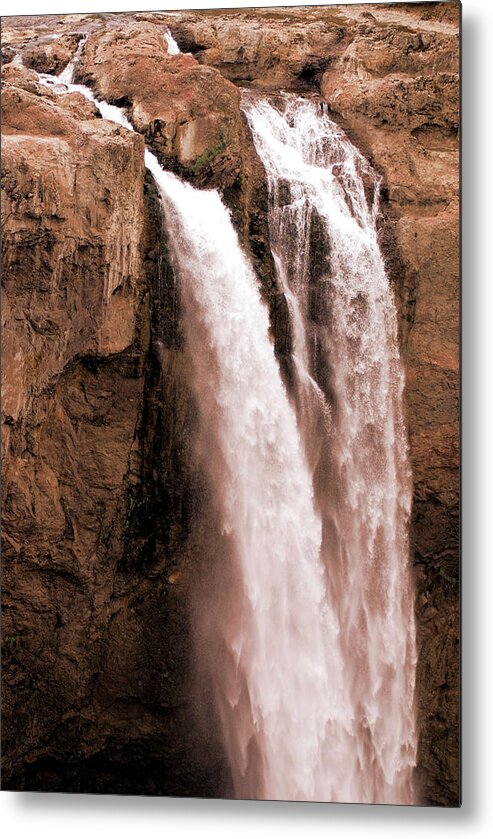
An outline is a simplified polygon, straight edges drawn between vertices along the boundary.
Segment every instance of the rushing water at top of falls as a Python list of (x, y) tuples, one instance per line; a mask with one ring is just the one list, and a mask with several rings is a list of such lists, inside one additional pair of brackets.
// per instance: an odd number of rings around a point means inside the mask
[(73, 82), (74, 70), (77, 63), (80, 59), (87, 37), (88, 36), (83, 36), (79, 42), (73, 57), (58, 77), (59, 82), (63, 84), (70, 84)]
[(82, 38), (72, 59), (58, 76), (39, 72), (38, 76), (41, 82), (55, 93), (62, 95), (68, 93), (80, 93), (87, 99), (95, 104), (101, 115), (105, 119), (119, 124), (131, 131), (135, 131), (126, 115), (124, 109), (110, 104), (103, 100), (97, 99), (91, 89), (84, 85), (73, 83), (74, 72), (86, 39)]
[[(396, 310), (378, 243), (377, 228), (379, 182), (368, 163), (315, 101), (287, 94), (276, 104), (246, 94), (243, 103), (257, 149), (266, 169), (270, 193), (269, 226), (279, 282), (288, 299), (293, 327), (293, 352), (298, 375), (294, 394), (300, 427), (313, 475), (317, 506), (323, 521), (322, 558), (328, 574), (328, 598), (339, 620), (345, 682), (350, 696), (354, 741), (344, 760), (354, 764), (354, 784), (346, 800), (412, 803), (416, 744), (414, 701), (416, 655), (414, 601), (409, 565), (408, 526), (411, 502), (411, 480), (403, 410), (403, 374), (399, 356)], [(322, 408), (330, 422), (317, 422)], [(306, 385), (315, 378), (318, 390)]]

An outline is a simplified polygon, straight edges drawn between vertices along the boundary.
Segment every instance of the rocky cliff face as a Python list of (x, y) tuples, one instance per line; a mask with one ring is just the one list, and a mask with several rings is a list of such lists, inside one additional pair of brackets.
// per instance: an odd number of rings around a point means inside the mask
[[(289, 377), (289, 336), (285, 304), (276, 288), (268, 243), (266, 180), (240, 111), (237, 84), (268, 91), (291, 89), (320, 97), (382, 176), (382, 244), (399, 305), (414, 479), (413, 549), (418, 591), (420, 772), (423, 801), (434, 805), (458, 803), (458, 8), (452, 3), (200, 13), (13, 19), (3, 26), (2, 144), (4, 421), (3, 714), (4, 787), (227, 795), (227, 771), (214, 735), (194, 724), (188, 583), (196, 565), (193, 524), (207, 499), (186, 447), (196, 417), (182, 360), (179, 309), (153, 186), (144, 175), (143, 140), (153, 147), (162, 163), (198, 185), (220, 188), (259, 275), (270, 310), (277, 352)], [(109, 101), (128, 107), (140, 137), (99, 119), (93, 106), (77, 94), (59, 98), (40, 85), (34, 72), (9, 62), (21, 50), (26, 66), (57, 73), (69, 59), (82, 35), (88, 35), (77, 77)], [(186, 55), (168, 57), (163, 34), (167, 24)]]
[[(60, 98), (38, 83), (33, 72), (10, 65), (4, 68), (2, 161), (3, 267), (4, 552), (3, 557), (3, 783), (5, 788), (166, 793), (213, 794), (225, 789), (217, 746), (193, 727), (190, 708), (190, 654), (186, 585), (182, 583), (186, 565), (190, 491), (183, 449), (190, 404), (180, 365), (176, 318), (170, 320), (171, 300), (159, 292), (165, 282), (160, 217), (153, 186), (144, 179), (143, 138), (95, 117), (97, 110), (78, 94)], [(169, 327), (151, 335), (156, 321)]]

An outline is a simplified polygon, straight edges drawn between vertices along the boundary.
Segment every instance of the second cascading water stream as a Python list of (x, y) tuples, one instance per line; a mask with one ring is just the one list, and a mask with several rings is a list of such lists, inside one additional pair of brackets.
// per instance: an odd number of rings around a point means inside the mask
[[(278, 276), (291, 310), (296, 377), (294, 393), (299, 425), (312, 471), (317, 507), (323, 521), (322, 559), (328, 578), (327, 597), (339, 621), (345, 683), (351, 704), (352, 742), (344, 751), (348, 772), (347, 782), (336, 793), (336, 800), (412, 803), (416, 742), (414, 703), (416, 652), (413, 590), (409, 570), (408, 526), (411, 502), (411, 481), (403, 412), (403, 374), (399, 356), (396, 311), (377, 236), (379, 182), (367, 162), (316, 101), (287, 94), (274, 103), (245, 94), (243, 106), (268, 177), (270, 198), (269, 223)], [(341, 753), (347, 734), (341, 731)], [(320, 423), (321, 411), (331, 419)]]
[[(171, 258), (179, 283), (192, 388), (200, 416), (198, 446), (208, 477), (221, 531), (214, 545), (217, 585), (201, 608), (200, 630), (236, 797), (302, 800), (412, 803), (416, 743), (413, 708), (415, 655), (413, 601), (408, 569), (407, 526), (411, 493), (402, 410), (402, 376), (398, 354), (395, 311), (376, 236), (375, 182), (367, 164), (335, 126), (306, 100), (286, 97), (280, 110), (260, 99), (244, 103), (254, 138), (268, 175), (271, 196), (270, 227), (278, 278), (290, 306), (296, 376), (291, 400), (282, 381), (269, 333), (268, 316), (253, 269), (242, 251), (230, 217), (217, 192), (197, 190), (162, 169), (153, 153), (146, 151), (146, 164), (155, 178), (163, 203)], [(73, 61), (63, 77), (42, 77), (57, 92), (78, 91), (96, 103), (102, 115), (133, 131), (123, 111), (96, 99), (89, 89), (72, 83)]]

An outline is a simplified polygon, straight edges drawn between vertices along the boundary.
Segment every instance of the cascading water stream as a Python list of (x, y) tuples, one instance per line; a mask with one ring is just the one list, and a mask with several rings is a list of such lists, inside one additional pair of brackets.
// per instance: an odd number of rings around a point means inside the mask
[[(294, 389), (299, 423), (312, 469), (317, 505), (323, 524), (322, 557), (329, 577), (329, 600), (333, 603), (340, 625), (345, 679), (350, 695), (354, 724), (353, 760), (356, 772), (352, 800), (413, 803), (413, 769), (417, 758), (414, 701), (416, 653), (413, 591), (409, 571), (408, 524), (411, 502), (411, 480), (403, 412), (403, 374), (399, 356), (396, 311), (377, 237), (379, 183), (370, 166), (316, 101), (285, 94), (276, 104), (245, 93), (243, 103), (257, 149), (267, 172), (270, 196), (269, 224), (280, 284), (287, 296), (294, 326), (294, 353), (298, 378)], [(322, 391), (331, 422), (316, 425)], [(319, 390), (311, 393), (305, 384), (316, 378)], [(315, 438), (325, 426), (324, 440)]]
[(320, 559), (321, 523), (314, 510), (312, 484), (292, 407), (285, 391), (269, 334), (268, 312), (261, 300), (254, 272), (242, 252), (229, 215), (216, 191), (198, 191), (161, 170), (154, 173), (162, 195), (174, 266), (180, 281), (187, 345), (193, 371), (193, 386), (201, 417), (201, 438), (208, 455), (206, 464), (221, 519), (224, 541), (222, 561), (225, 567), (216, 601), (206, 607), (218, 617), (210, 620), (209, 665), (213, 673), (217, 702), (237, 797), (330, 800), (337, 791), (341, 768), (337, 761), (328, 762), (330, 751), (339, 744), (339, 732), (351, 730), (351, 715), (345, 691), (336, 617), (326, 597), (325, 573)]
[(173, 37), (169, 29), (167, 29), (165, 33), (165, 39), (167, 44), (167, 48), (168, 54), (172, 55), (176, 55), (180, 53), (180, 49), (176, 41)]
[[(199, 437), (222, 532), (217, 562), (221, 584), (207, 606), (208, 664), (237, 797), (338, 801), (411, 803), (415, 742), (412, 706), (414, 654), (411, 595), (406, 570), (407, 460), (400, 406), (402, 384), (394, 332), (395, 316), (374, 230), (374, 218), (361, 196), (353, 148), (338, 134), (337, 155), (348, 168), (346, 182), (327, 172), (325, 205), (318, 207), (333, 260), (330, 331), (314, 343), (331, 367), (336, 398), (332, 407), (312, 365), (314, 342), (307, 328), (307, 287), (295, 284), (287, 257), (285, 231), (272, 220), (276, 264), (293, 315), (299, 391), (298, 418), (283, 385), (270, 338), (268, 316), (251, 266), (242, 252), (229, 215), (216, 191), (199, 191), (164, 170), (148, 149), (144, 158), (162, 197), (172, 263), (179, 281), (193, 390), (200, 414)], [(285, 115), (268, 113), (280, 135), (289, 163), (283, 176), (306, 216), (327, 160), (306, 160), (291, 144)], [(78, 91), (96, 104), (102, 116), (133, 130), (123, 110), (97, 100), (87, 87), (72, 84), (74, 61), (60, 77), (41, 77), (56, 93)], [(339, 484), (324, 503), (313, 447), (306, 443), (309, 425), (321, 450), (330, 449), (332, 468), (329, 478)], [(269, 130), (260, 128), (251, 106), (248, 115), (274, 191), (279, 179), (275, 154), (267, 160)], [(346, 184), (356, 184), (349, 213)], [(365, 269), (355, 275), (353, 248)], [(320, 142), (328, 155), (335, 134)], [(294, 240), (294, 250), (307, 245), (301, 238)], [(366, 311), (369, 324), (355, 315)], [(315, 129), (323, 134), (327, 127), (324, 121)], [(320, 415), (320, 423), (302, 419)]]

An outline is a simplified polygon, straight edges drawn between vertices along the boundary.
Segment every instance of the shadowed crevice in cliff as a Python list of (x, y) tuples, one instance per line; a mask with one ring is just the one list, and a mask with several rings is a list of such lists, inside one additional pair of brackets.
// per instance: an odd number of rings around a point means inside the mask
[[(147, 230), (145, 269), (152, 292), (149, 316), (150, 348), (146, 363), (143, 404), (137, 432), (136, 468), (128, 473), (127, 507), (117, 568), (118, 577), (141, 616), (148, 689), (158, 710), (169, 710), (171, 729), (163, 736), (161, 753), (163, 764), (150, 785), (166, 795), (198, 795), (203, 788), (206, 796), (222, 796), (227, 789), (228, 772), (211, 713), (208, 727), (201, 725), (204, 713), (200, 703), (208, 700), (197, 692), (191, 588), (202, 562), (197, 534), (197, 523), (208, 517), (208, 490), (195, 450), (197, 411), (190, 389), (189, 370), (183, 344), (180, 296), (175, 277), (167, 257), (168, 245), (162, 218), (162, 208), (152, 179), (148, 173), (145, 182)], [(150, 762), (157, 748), (148, 744)], [(170, 750), (177, 752), (172, 761), (166, 756)], [(182, 706), (177, 713), (174, 708), (177, 702)], [(181, 782), (172, 779), (181, 776)]]

